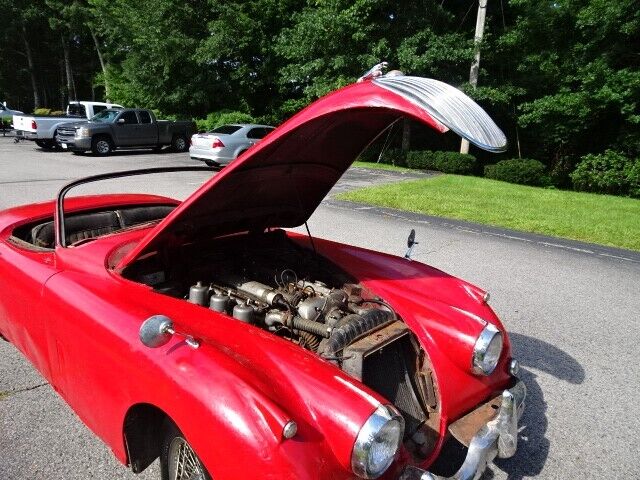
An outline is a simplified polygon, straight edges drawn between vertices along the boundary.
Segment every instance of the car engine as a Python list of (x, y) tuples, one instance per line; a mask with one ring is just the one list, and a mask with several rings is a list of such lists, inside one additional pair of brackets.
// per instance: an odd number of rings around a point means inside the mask
[(318, 280), (301, 280), (293, 270), (287, 269), (280, 272), (273, 287), (257, 281), (228, 276), (209, 283), (199, 282), (189, 288), (188, 301), (234, 317), (238, 320), (259, 326), (289, 339), (329, 360), (338, 361), (338, 354), (355, 339), (370, 331), (395, 320), (396, 316), (392, 309), (383, 301), (377, 298), (362, 298), (363, 289), (355, 284), (348, 283), (339, 288), (332, 288)]

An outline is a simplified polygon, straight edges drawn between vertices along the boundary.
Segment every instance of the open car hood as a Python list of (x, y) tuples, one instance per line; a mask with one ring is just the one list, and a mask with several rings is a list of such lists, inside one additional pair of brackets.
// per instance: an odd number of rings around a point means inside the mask
[(437, 80), (408, 76), (381, 77), (347, 86), (316, 101), (287, 121), (197, 190), (152, 230), (123, 258), (117, 268), (122, 269), (140, 257), (164, 247), (181, 244), (195, 239), (247, 231), (258, 231), (270, 227), (295, 227), (304, 224), (337, 181), (363, 150), (394, 122), (405, 116), (424, 123), (443, 133), (450, 129), (480, 148), (494, 152), (506, 150), (506, 137), (483, 109), (458, 89)]

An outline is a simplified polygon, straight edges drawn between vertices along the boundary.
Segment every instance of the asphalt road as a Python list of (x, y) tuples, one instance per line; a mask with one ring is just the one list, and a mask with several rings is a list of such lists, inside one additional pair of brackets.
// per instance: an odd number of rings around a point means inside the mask
[[(535, 477), (549, 479), (621, 479), (640, 478), (640, 460), (634, 448), (640, 428), (639, 380), (640, 258), (638, 254), (552, 239), (328, 200), (316, 211), (309, 223), (312, 234), (395, 254), (404, 254), (406, 237), (410, 229), (415, 227), (419, 243), (414, 258), (476, 283), (491, 292), (491, 303), (511, 333), (515, 353), (524, 367), (521, 375), (530, 389), (517, 456), (492, 467), (483, 479), (517, 479)], [(10, 345), (0, 341), (0, 479), (159, 479), (157, 464), (137, 477), (118, 464), (106, 447), (91, 434), (26, 361)], [(185, 154), (124, 154), (104, 159), (38, 151), (30, 144), (15, 145), (0, 137), (0, 208), (49, 198), (69, 179), (100, 172), (149, 166), (194, 165)], [(134, 187), (139, 191), (154, 191), (182, 198), (207, 178), (206, 173), (134, 181), (99, 187), (100, 191), (120, 191)], [(372, 183), (395, 181), (414, 176), (352, 169), (336, 187), (337, 191)]]

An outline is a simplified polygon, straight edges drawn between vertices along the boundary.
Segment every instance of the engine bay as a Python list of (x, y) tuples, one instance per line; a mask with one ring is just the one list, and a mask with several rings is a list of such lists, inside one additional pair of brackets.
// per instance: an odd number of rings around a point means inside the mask
[(435, 387), (425, 363), (425, 354), (412, 333), (389, 304), (362, 285), (343, 270), (313, 249), (294, 241), (282, 229), (268, 232), (252, 233), (219, 238), (209, 244), (192, 244), (181, 247), (180, 260), (169, 265), (158, 265), (161, 256), (152, 257), (128, 273), (129, 277), (152, 286), (157, 292), (172, 296), (265, 330), (314, 353), (381, 394), (396, 406), (405, 419), (405, 439), (414, 446), (410, 449), (418, 458), (424, 458), (433, 445), (434, 431), (428, 428), (430, 413), (437, 410)]
[(197, 259), (187, 253), (187, 265), (183, 265), (180, 272), (173, 272), (172, 280), (156, 286), (156, 290), (178, 297), (216, 312), (226, 314), (240, 321), (260, 327), (316, 353), (329, 360), (337, 362), (344, 347), (368, 332), (398, 320), (394, 311), (385, 301), (369, 292), (343, 271), (323, 257), (289, 239), (282, 230), (256, 235), (237, 236), (217, 241), (215, 250), (200, 251)]

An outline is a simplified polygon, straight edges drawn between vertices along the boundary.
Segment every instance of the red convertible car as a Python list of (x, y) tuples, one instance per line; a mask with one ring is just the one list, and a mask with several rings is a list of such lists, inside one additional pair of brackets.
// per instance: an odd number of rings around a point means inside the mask
[[(474, 285), (416, 261), (298, 234), (286, 229), (303, 225), (358, 154), (399, 118), (409, 117), (444, 132), (450, 129), (481, 148), (499, 152), (507, 146), (505, 136), (484, 111), (461, 91), (438, 81), (411, 76), (380, 75), (333, 92), (297, 114), (182, 202), (150, 195), (102, 195), (65, 198), (72, 187), (92, 180), (181, 169), (156, 169), (101, 175), (64, 186), (55, 201), (0, 211), (0, 335), (19, 348), (90, 429), (109, 446), (117, 458), (137, 474), (159, 457), (163, 479), (395, 479), (478, 478), (492, 459), (514, 456), (525, 393), (504, 327), (487, 303), (488, 294)], [(449, 474), (441, 468), (443, 447), (454, 439), (467, 447), (466, 454)]]

